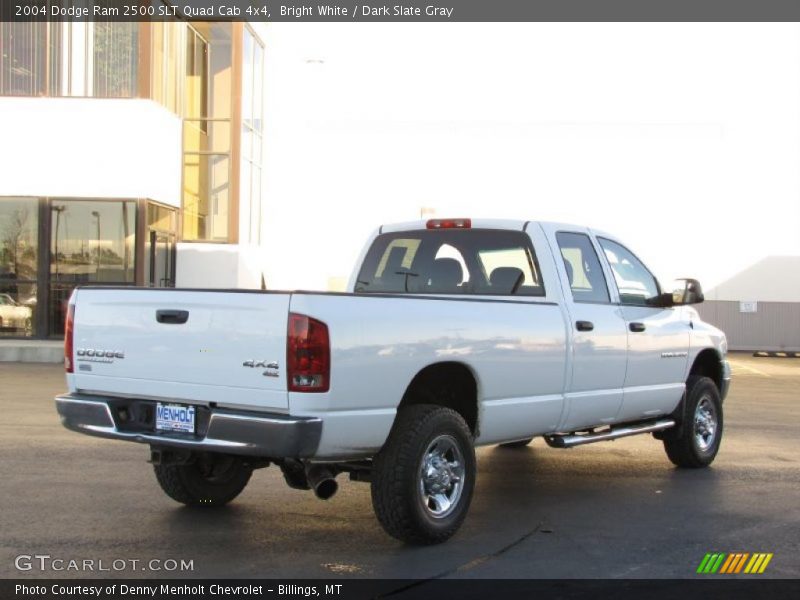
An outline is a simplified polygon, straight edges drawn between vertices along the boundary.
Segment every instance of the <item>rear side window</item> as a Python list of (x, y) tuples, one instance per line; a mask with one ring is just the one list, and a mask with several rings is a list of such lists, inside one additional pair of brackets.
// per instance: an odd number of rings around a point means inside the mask
[(585, 234), (565, 232), (559, 232), (556, 236), (573, 296), (575, 302), (589, 302), (606, 303), (610, 302), (607, 284), (599, 259), (589, 237)]
[(356, 283), (356, 292), (367, 293), (463, 294), (482, 295), (512, 295), (543, 296), (544, 292), (535, 255), (528, 236), (522, 232), (495, 230), (452, 229), (448, 230), (422, 230), (382, 234), (377, 237), (367, 253)]

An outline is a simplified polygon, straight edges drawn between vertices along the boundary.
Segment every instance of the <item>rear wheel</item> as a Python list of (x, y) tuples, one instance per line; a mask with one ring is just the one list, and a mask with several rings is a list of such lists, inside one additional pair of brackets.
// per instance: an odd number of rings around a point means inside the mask
[(687, 383), (683, 422), (674, 430), (667, 430), (663, 438), (664, 447), (669, 458), (676, 466), (684, 468), (699, 468), (709, 466), (715, 458), (720, 446), (723, 430), (723, 412), (719, 392), (714, 381), (707, 377), (691, 376)]
[(522, 448), (528, 446), (533, 440), (533, 438), (528, 438), (526, 439), (509, 442), (499, 444), (499, 447), (504, 448), (513, 449)]
[(450, 409), (434, 405), (414, 405), (402, 409), (384, 447), (374, 460), (372, 483), (372, 502), (377, 517), (387, 533), (400, 540), (411, 543), (430, 544), (443, 542), (455, 533), (465, 518), (471, 500), (476, 474), (476, 465), (472, 435), (462, 416)]
[(242, 458), (237, 456), (208, 454), (198, 456), (189, 464), (155, 464), (154, 469), (157, 480), (164, 492), (175, 501), (191, 506), (222, 506), (235, 498), (243, 491), (250, 479), (253, 468)]

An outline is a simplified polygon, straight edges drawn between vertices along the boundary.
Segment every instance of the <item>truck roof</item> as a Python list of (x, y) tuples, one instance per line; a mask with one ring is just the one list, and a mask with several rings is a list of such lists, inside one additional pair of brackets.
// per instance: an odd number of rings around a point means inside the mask
[[(481, 218), (475, 219), (470, 219), (472, 229), (500, 229), (521, 231), (525, 229), (526, 224), (535, 223), (562, 228), (589, 229), (586, 225), (581, 225), (532, 220), (499, 219)], [(460, 218), (442, 218), (421, 219), (413, 221), (385, 224), (380, 227), (379, 233), (386, 233), (426, 229), (428, 221), (464, 220)]]

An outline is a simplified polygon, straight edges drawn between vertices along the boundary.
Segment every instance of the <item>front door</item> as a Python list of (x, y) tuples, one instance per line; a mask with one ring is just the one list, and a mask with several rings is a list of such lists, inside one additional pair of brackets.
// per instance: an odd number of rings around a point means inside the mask
[(147, 265), (145, 279), (150, 287), (175, 287), (175, 234), (154, 231), (150, 231), (148, 250), (149, 261)]
[(628, 364), (624, 387), (624, 400), (618, 421), (634, 421), (670, 413), (681, 399), (684, 389), (684, 380), (687, 367), (690, 338), (690, 323), (684, 307), (661, 308), (648, 306), (646, 300), (659, 294), (660, 290), (656, 279), (638, 258), (621, 244), (603, 237), (598, 237), (617, 287), (622, 314), (627, 328), (628, 348)]
[(612, 303), (609, 287), (595, 246), (586, 229), (562, 230), (551, 229), (548, 236), (556, 257), (572, 333), (571, 373), (568, 378), (564, 416), (559, 429), (565, 432), (615, 422), (622, 406), (627, 354), (627, 339), (624, 319), (619, 306)]

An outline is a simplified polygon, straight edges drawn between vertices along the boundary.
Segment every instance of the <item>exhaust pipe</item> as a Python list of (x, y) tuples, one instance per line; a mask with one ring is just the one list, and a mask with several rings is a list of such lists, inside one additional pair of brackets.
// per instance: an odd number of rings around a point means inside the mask
[(327, 500), (334, 496), (338, 489), (338, 484), (335, 479), (335, 474), (329, 467), (322, 465), (310, 465), (306, 471), (306, 478), (309, 485), (319, 499)]

